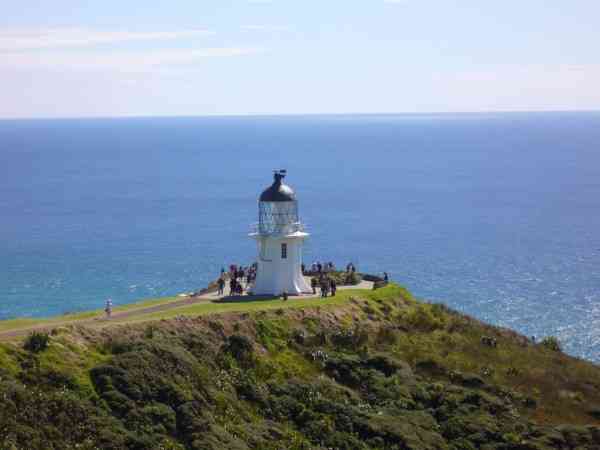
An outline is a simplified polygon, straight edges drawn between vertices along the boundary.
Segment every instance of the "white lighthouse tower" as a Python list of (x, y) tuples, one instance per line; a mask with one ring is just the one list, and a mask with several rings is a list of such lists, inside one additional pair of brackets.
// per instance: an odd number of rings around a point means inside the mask
[(298, 216), (298, 204), (294, 191), (282, 182), (286, 174), (285, 170), (275, 171), (273, 184), (262, 192), (259, 201), (259, 223), (256, 231), (251, 233), (251, 237), (257, 240), (258, 248), (258, 265), (255, 283), (252, 289), (252, 293), (258, 295), (279, 295), (285, 292), (289, 295), (296, 295), (313, 292), (304, 278), (301, 270), (303, 241), (309, 235), (304, 230)]

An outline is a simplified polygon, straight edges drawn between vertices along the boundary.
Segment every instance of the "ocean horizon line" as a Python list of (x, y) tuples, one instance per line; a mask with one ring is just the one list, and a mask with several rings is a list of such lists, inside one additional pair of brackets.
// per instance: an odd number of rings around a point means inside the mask
[(155, 119), (191, 119), (214, 118), (271, 118), (338, 117), (402, 116), (408, 117), (413, 116), (475, 116), (498, 115), (543, 115), (566, 114), (600, 114), (600, 109), (557, 109), (555, 110), (500, 110), (478, 111), (440, 111), (418, 112), (330, 112), (320, 113), (316, 112), (302, 113), (239, 113), (235, 114), (225, 113), (203, 114), (143, 115), (131, 114), (108, 116), (110, 115), (58, 116), (32, 116), (0, 117), (0, 122), (45, 121), (100, 120)]

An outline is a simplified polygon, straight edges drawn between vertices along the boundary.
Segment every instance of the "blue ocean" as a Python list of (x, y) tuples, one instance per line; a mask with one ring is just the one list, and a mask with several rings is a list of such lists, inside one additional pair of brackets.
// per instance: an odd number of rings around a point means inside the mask
[(305, 261), (333, 261), (342, 266), (351, 261), (361, 270), (374, 273), (386, 272), (421, 298), (442, 303), (494, 324), (510, 327), (530, 336), (556, 335), (569, 353), (600, 362), (600, 113), (509, 113), (503, 114), (371, 115), (0, 121), (0, 319), (29, 316), (38, 317), (99, 308), (108, 296), (117, 304), (196, 290), (214, 279), (223, 265), (253, 262), (257, 248), (247, 234), (257, 217), (257, 197), (272, 181), (272, 169), (288, 169), (287, 181), (297, 192), (301, 217), (312, 234), (305, 251)]

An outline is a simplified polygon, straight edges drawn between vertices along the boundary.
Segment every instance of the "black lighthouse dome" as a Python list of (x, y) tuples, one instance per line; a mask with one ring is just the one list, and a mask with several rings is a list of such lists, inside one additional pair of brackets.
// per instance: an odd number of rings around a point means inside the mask
[(291, 202), (296, 201), (296, 196), (292, 188), (282, 182), (282, 181), (286, 174), (286, 170), (280, 170), (274, 172), (274, 181), (271, 186), (262, 192), (259, 199), (260, 202)]

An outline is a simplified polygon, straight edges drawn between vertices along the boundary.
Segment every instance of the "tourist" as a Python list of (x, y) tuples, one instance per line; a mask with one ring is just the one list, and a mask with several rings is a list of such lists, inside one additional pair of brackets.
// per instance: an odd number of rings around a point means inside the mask
[(311, 279), (311, 284), (313, 296), (314, 295), (316, 294), (316, 290), (318, 283), (316, 277), (313, 276)]
[(330, 282), (331, 297), (336, 295), (337, 286), (335, 281), (336, 280), (332, 278)]
[(286, 291), (283, 291), (282, 295), (283, 301), (287, 301), (288, 299), (288, 295)]
[(303, 276), (305, 273), (305, 265), (303, 262), (301, 265), (301, 272)]
[(236, 293), (237, 289), (237, 282), (235, 278), (233, 276), (230, 280), (230, 295), (234, 295)]
[(384, 277), (383, 279), (385, 283), (388, 283), (389, 279), (389, 277), (387, 272), (384, 272)]
[(222, 296), (224, 294), (224, 290), (225, 282), (223, 276), (221, 276), (218, 280), (218, 296)]
[(327, 278), (323, 277), (322, 279), (321, 286), (321, 296), (324, 298), (326, 298), (328, 294), (329, 288), (329, 284)]
[(106, 300), (105, 311), (107, 319), (108, 318), (110, 318), (112, 313), (112, 301), (110, 298)]

